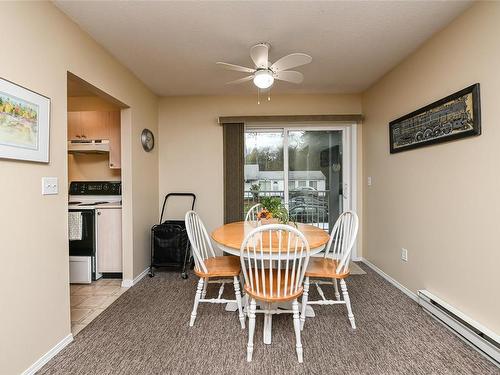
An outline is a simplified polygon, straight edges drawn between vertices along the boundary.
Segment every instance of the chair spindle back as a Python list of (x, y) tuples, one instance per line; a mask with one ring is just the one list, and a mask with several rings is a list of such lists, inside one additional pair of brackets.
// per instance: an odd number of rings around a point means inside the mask
[(338, 273), (345, 273), (348, 269), (350, 255), (355, 242), (358, 230), (359, 222), (358, 215), (353, 211), (345, 211), (338, 218), (332, 230), (329, 241), (325, 250), (325, 257), (327, 257), (331, 250), (333, 254), (333, 258), (339, 261), (336, 271)]
[(258, 203), (257, 203), (249, 209), (246, 215), (245, 220), (246, 222), (250, 221), (252, 222), (256, 222), (260, 219), (258, 219), (258, 215), (259, 211), (263, 208), (262, 204)]
[(286, 298), (298, 292), (302, 287), (303, 278), (309, 261), (310, 249), (308, 242), (304, 235), (292, 226), (280, 224), (270, 224), (257, 227), (248, 234), (241, 245), (240, 258), (245, 282), (252, 292), (265, 297)]
[(185, 216), (185, 221), (186, 229), (191, 246), (196, 269), (203, 272), (208, 272), (207, 268), (205, 265), (204, 261), (210, 257), (215, 257), (215, 253), (213, 249), (212, 243), (204, 225), (199, 216), (195, 211), (188, 211)]

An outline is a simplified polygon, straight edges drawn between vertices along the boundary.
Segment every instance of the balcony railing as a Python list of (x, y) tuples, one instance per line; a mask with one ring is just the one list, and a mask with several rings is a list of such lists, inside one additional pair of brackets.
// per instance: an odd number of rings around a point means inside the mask
[(266, 191), (260, 190), (258, 191), (244, 191), (244, 212), (247, 212), (249, 208), (258, 203), (262, 197), (279, 197), (288, 209), (291, 219), (296, 222), (310, 224), (322, 229), (329, 231), (329, 190), (324, 190), (320, 191), (314, 190), (297, 190), (289, 191), (289, 201), (286, 205), (284, 191)]

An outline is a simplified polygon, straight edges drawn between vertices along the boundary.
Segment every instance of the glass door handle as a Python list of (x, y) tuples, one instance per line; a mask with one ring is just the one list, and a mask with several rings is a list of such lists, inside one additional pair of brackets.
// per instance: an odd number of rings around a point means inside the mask
[(343, 184), (343, 189), (342, 194), (345, 199), (348, 199), (349, 197), (349, 185), (346, 183)]

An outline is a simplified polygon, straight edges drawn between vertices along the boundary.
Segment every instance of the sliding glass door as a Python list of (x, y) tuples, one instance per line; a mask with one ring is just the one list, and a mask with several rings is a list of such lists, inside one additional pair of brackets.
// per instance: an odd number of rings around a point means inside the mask
[(317, 128), (295, 128), (269, 129), (247, 128), (245, 134), (245, 211), (265, 196), (273, 196), (280, 197), (289, 210), (291, 218), (297, 222), (312, 224), (329, 232), (341, 212), (350, 208), (350, 163), (347, 127)]
[(342, 147), (342, 130), (322, 130), (316, 131), (290, 130), (287, 132), (288, 138), (288, 166), (287, 170), (288, 180), (288, 192), (285, 192), (285, 200), (288, 204), (290, 215), (297, 222), (312, 224), (326, 230), (331, 229), (343, 208)]

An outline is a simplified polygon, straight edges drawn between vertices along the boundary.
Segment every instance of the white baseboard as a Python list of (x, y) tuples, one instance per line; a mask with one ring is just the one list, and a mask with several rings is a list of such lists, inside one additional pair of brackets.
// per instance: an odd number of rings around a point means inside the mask
[(399, 289), (404, 293), (410, 298), (416, 302), (418, 302), (418, 298), (416, 293), (415, 293), (410, 290), (393, 278), (377, 267), (365, 258), (361, 258), (360, 260), (385, 279)]
[(143, 278), (149, 273), (149, 267), (148, 267), (143, 271), (136, 277), (133, 280), (129, 279), (123, 279), (122, 282), (121, 286), (127, 288), (129, 288), (135, 285)]
[(73, 336), (74, 335), (70, 334), (64, 338), (45, 354), (40, 358), (26, 370), (21, 375), (28, 375), (35, 374), (39, 370), (49, 361), (70, 343), (73, 341)]

